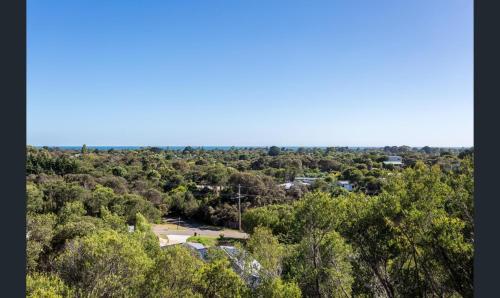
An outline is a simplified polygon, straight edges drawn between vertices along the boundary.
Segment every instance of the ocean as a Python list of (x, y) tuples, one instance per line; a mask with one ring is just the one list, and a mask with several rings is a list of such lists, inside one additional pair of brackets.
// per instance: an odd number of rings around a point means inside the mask
[[(92, 150), (96, 149), (100, 151), (106, 151), (111, 149), (116, 150), (134, 150), (150, 148), (159, 148), (165, 150), (182, 150), (188, 146), (87, 146), (87, 148)], [(266, 149), (271, 146), (189, 146), (193, 149), (216, 150), (225, 150), (223, 151), (234, 149)], [(315, 148), (324, 149), (330, 147), (341, 147), (348, 148), (352, 150), (383, 149), (383, 146), (362, 147), (356, 146), (277, 146), (289, 150), (296, 150), (299, 148), (305, 148), (310, 149)], [(61, 150), (80, 150), (83, 146), (34, 146), (32, 147), (39, 148), (47, 147), (52, 148), (57, 148)], [(440, 147), (446, 149), (465, 149), (469, 147)], [(419, 149), (422, 147), (414, 147), (414, 149)]]
[[(159, 148), (165, 150), (182, 150), (188, 146), (87, 146), (87, 148), (92, 150), (96, 149), (101, 151), (106, 151), (111, 149), (116, 150), (135, 150), (149, 148)], [(216, 150), (246, 149), (265, 149), (271, 146), (189, 146), (193, 149)], [(52, 148), (57, 148), (63, 150), (80, 150), (83, 146), (34, 146), (32, 147), (39, 148), (47, 147)], [(291, 150), (296, 150), (302, 146), (284, 146), (279, 148), (285, 148)], [(313, 146), (309, 147), (302, 147), (305, 148), (325, 148), (327, 147), (316, 147)]]

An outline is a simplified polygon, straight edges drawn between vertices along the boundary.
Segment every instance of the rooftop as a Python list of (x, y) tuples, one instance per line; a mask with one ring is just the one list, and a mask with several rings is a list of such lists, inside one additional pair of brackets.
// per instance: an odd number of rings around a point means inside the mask
[(186, 242), (185, 244), (195, 249), (200, 250), (205, 249), (205, 246), (204, 245), (200, 243), (190, 242)]

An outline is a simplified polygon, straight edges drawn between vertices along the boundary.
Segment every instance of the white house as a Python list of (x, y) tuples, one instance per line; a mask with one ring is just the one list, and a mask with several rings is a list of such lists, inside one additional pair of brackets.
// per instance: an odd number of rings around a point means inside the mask
[(285, 182), (287, 183), (279, 184), (279, 186), (284, 188), (284, 189), (288, 190), (294, 185), (293, 182)]
[(337, 185), (338, 185), (347, 190), (348, 191), (352, 191), (353, 189), (353, 185), (349, 182), (351, 181), (345, 180), (339, 180), (338, 182), (337, 180)]
[(386, 161), (383, 162), (384, 164), (389, 165), (394, 165), (398, 166), (402, 165), (402, 157), (398, 156), (388, 156)]
[(219, 186), (203, 185), (196, 185), (196, 187), (198, 190), (202, 190), (206, 188), (207, 189), (211, 190), (220, 191), (224, 189), (223, 186)]

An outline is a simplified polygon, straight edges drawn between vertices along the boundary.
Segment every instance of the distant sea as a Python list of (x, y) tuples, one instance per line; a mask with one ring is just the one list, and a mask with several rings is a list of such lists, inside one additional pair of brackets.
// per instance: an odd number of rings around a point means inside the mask
[[(150, 148), (159, 148), (165, 150), (182, 150), (188, 146), (87, 146), (88, 149), (95, 149), (105, 151), (112, 149), (117, 150), (134, 150)], [(260, 148), (263, 149), (271, 147), (269, 146), (189, 146), (194, 149), (215, 150), (247, 149), (256, 149)], [(63, 150), (80, 150), (83, 146), (33, 146), (39, 148), (47, 147), (52, 148), (57, 148)], [(284, 148), (291, 150), (296, 150), (302, 146), (279, 146), (277, 147)], [(310, 147), (302, 147), (305, 148), (326, 148), (328, 147), (312, 146)], [(354, 146), (349, 148), (355, 148)]]
[[(87, 146), (87, 148), (92, 150), (96, 149), (102, 151), (106, 151), (111, 149), (116, 150), (134, 150), (150, 148), (154, 147), (156, 148), (160, 148), (164, 150), (182, 150), (188, 146)], [(263, 149), (271, 147), (269, 146), (189, 146), (193, 149), (216, 150), (246, 149)], [(52, 148), (57, 148), (61, 150), (80, 150), (83, 146), (33, 146), (39, 148), (47, 147)], [(299, 148), (315, 148), (324, 149), (330, 146), (277, 146), (281, 148), (285, 148), (288, 150), (296, 150)], [(376, 147), (377, 146), (371, 147), (343, 146), (334, 146), (337, 147), (347, 147), (352, 150), (380, 149), (384, 146)], [(447, 149), (464, 149), (470, 147), (440, 147)], [(422, 147), (414, 147), (419, 149)]]
[[(150, 148), (159, 148), (165, 150), (182, 150), (188, 146), (87, 146), (88, 149), (95, 149), (105, 151), (112, 149), (117, 150), (134, 150)], [(229, 150), (233, 148), (239, 148), (237, 149), (246, 148), (268, 148), (264, 146), (261, 147), (257, 146), (190, 146), (190, 147), (194, 149), (215, 150)], [(83, 146), (46, 146), (50, 148), (58, 148), (62, 150), (80, 150)], [(43, 148), (44, 146), (33, 146), (39, 148)]]

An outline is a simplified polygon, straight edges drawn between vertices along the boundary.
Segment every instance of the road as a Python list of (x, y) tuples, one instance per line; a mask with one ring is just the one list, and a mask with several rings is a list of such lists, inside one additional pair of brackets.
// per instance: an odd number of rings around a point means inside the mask
[(244, 239), (248, 237), (248, 234), (237, 230), (214, 226), (207, 225), (191, 221), (182, 220), (178, 223), (178, 219), (168, 218), (161, 224), (153, 224), (152, 227), (153, 232), (158, 236), (179, 235), (193, 236), (195, 234), (203, 236), (219, 237), (220, 233), (225, 236), (223, 237)]

